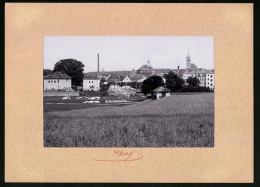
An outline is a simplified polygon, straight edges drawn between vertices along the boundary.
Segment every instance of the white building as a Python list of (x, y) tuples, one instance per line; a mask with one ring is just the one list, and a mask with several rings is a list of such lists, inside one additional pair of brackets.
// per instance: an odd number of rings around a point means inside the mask
[(214, 90), (214, 72), (212, 71), (207, 73), (206, 74), (206, 87), (209, 87), (210, 89)]
[(123, 76), (119, 82), (127, 83), (132, 82), (130, 78), (127, 76)]
[(169, 97), (171, 92), (169, 89), (162, 86), (159, 87), (152, 91), (154, 92), (152, 93), (154, 98), (157, 99), (159, 99), (165, 97)]
[(184, 79), (186, 84), (187, 84), (186, 82), (187, 78), (191, 77), (195, 77), (199, 79), (200, 81), (200, 86), (206, 87), (210, 87), (209, 88), (214, 90), (214, 71), (210, 70), (201, 69), (201, 68), (199, 69), (187, 69), (184, 71), (183, 78)]
[(96, 91), (100, 90), (100, 81), (98, 77), (96, 76), (92, 76), (90, 75), (86, 76), (85, 74), (83, 81), (83, 90), (87, 90)]
[(55, 72), (57, 73), (50, 74), (43, 77), (43, 87), (44, 91), (55, 90), (71, 90), (71, 80), (72, 78), (66, 74), (64, 74), (59, 72)]

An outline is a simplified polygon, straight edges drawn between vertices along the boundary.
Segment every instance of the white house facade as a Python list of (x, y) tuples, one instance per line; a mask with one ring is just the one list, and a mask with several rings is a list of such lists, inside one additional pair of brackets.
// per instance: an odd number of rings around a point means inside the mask
[(83, 90), (87, 91), (86, 90), (96, 91), (100, 90), (100, 81), (98, 77), (96, 76), (85, 76), (83, 80)]
[(206, 74), (206, 87), (208, 87), (213, 90), (214, 90), (214, 72), (210, 72)]
[(121, 78), (123, 79), (119, 82), (127, 83), (132, 82), (131, 80), (128, 76), (125, 76)]
[(186, 69), (183, 75), (183, 78), (186, 84), (187, 84), (186, 81), (189, 77), (194, 77), (198, 78), (200, 82), (200, 86), (207, 87), (211, 88), (209, 89), (214, 89), (214, 72), (210, 70), (200, 69)]
[(57, 72), (59, 73), (55, 73), (47, 75), (43, 77), (43, 87), (44, 91), (57, 90), (71, 90), (71, 77), (65, 74), (61, 73)]

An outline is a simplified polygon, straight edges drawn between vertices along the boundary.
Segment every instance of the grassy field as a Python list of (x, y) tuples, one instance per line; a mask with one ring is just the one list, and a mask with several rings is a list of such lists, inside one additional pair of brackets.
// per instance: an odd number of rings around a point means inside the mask
[(130, 105), (121, 107), (113, 106), (99, 107), (58, 112), (60, 111), (45, 112), (44, 116), (44, 146), (49, 147), (214, 147), (214, 93), (205, 93), (205, 94), (187, 95), (176, 95), (158, 100), (148, 100)]
[[(82, 102), (86, 101), (90, 99), (80, 98), (82, 99), (76, 99), (79, 97), (70, 97), (70, 100), (62, 100), (62, 97), (58, 96), (46, 96), (48, 97), (44, 97), (44, 112), (61, 111), (66, 111), (70, 110), (83, 109), (97, 107), (103, 107), (103, 105), (91, 104), (86, 104)], [(101, 96), (99, 100), (100, 104), (105, 104), (105, 101), (110, 100), (119, 100), (119, 97), (115, 96), (111, 95), (113, 96)], [(127, 100), (130, 102), (139, 102), (145, 100), (145, 98), (141, 96), (135, 96), (131, 95)], [(126, 104), (123, 104), (117, 103), (116, 106), (123, 106)]]

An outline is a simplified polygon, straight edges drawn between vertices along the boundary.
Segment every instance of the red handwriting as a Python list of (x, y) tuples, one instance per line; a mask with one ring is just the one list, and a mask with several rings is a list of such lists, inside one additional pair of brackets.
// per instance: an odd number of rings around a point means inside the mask
[(93, 159), (96, 161), (134, 161), (139, 160), (143, 158), (143, 155), (141, 153), (134, 151), (127, 151), (129, 152), (122, 150), (113, 150), (112, 154), (108, 155), (109, 158), (107, 159)]

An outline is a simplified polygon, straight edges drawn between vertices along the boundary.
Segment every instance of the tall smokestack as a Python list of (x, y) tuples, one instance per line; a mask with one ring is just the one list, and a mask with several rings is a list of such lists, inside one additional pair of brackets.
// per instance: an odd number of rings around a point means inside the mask
[(99, 65), (99, 54), (97, 54), (97, 61), (98, 65), (97, 63), (98, 69), (98, 74), (100, 72)]

